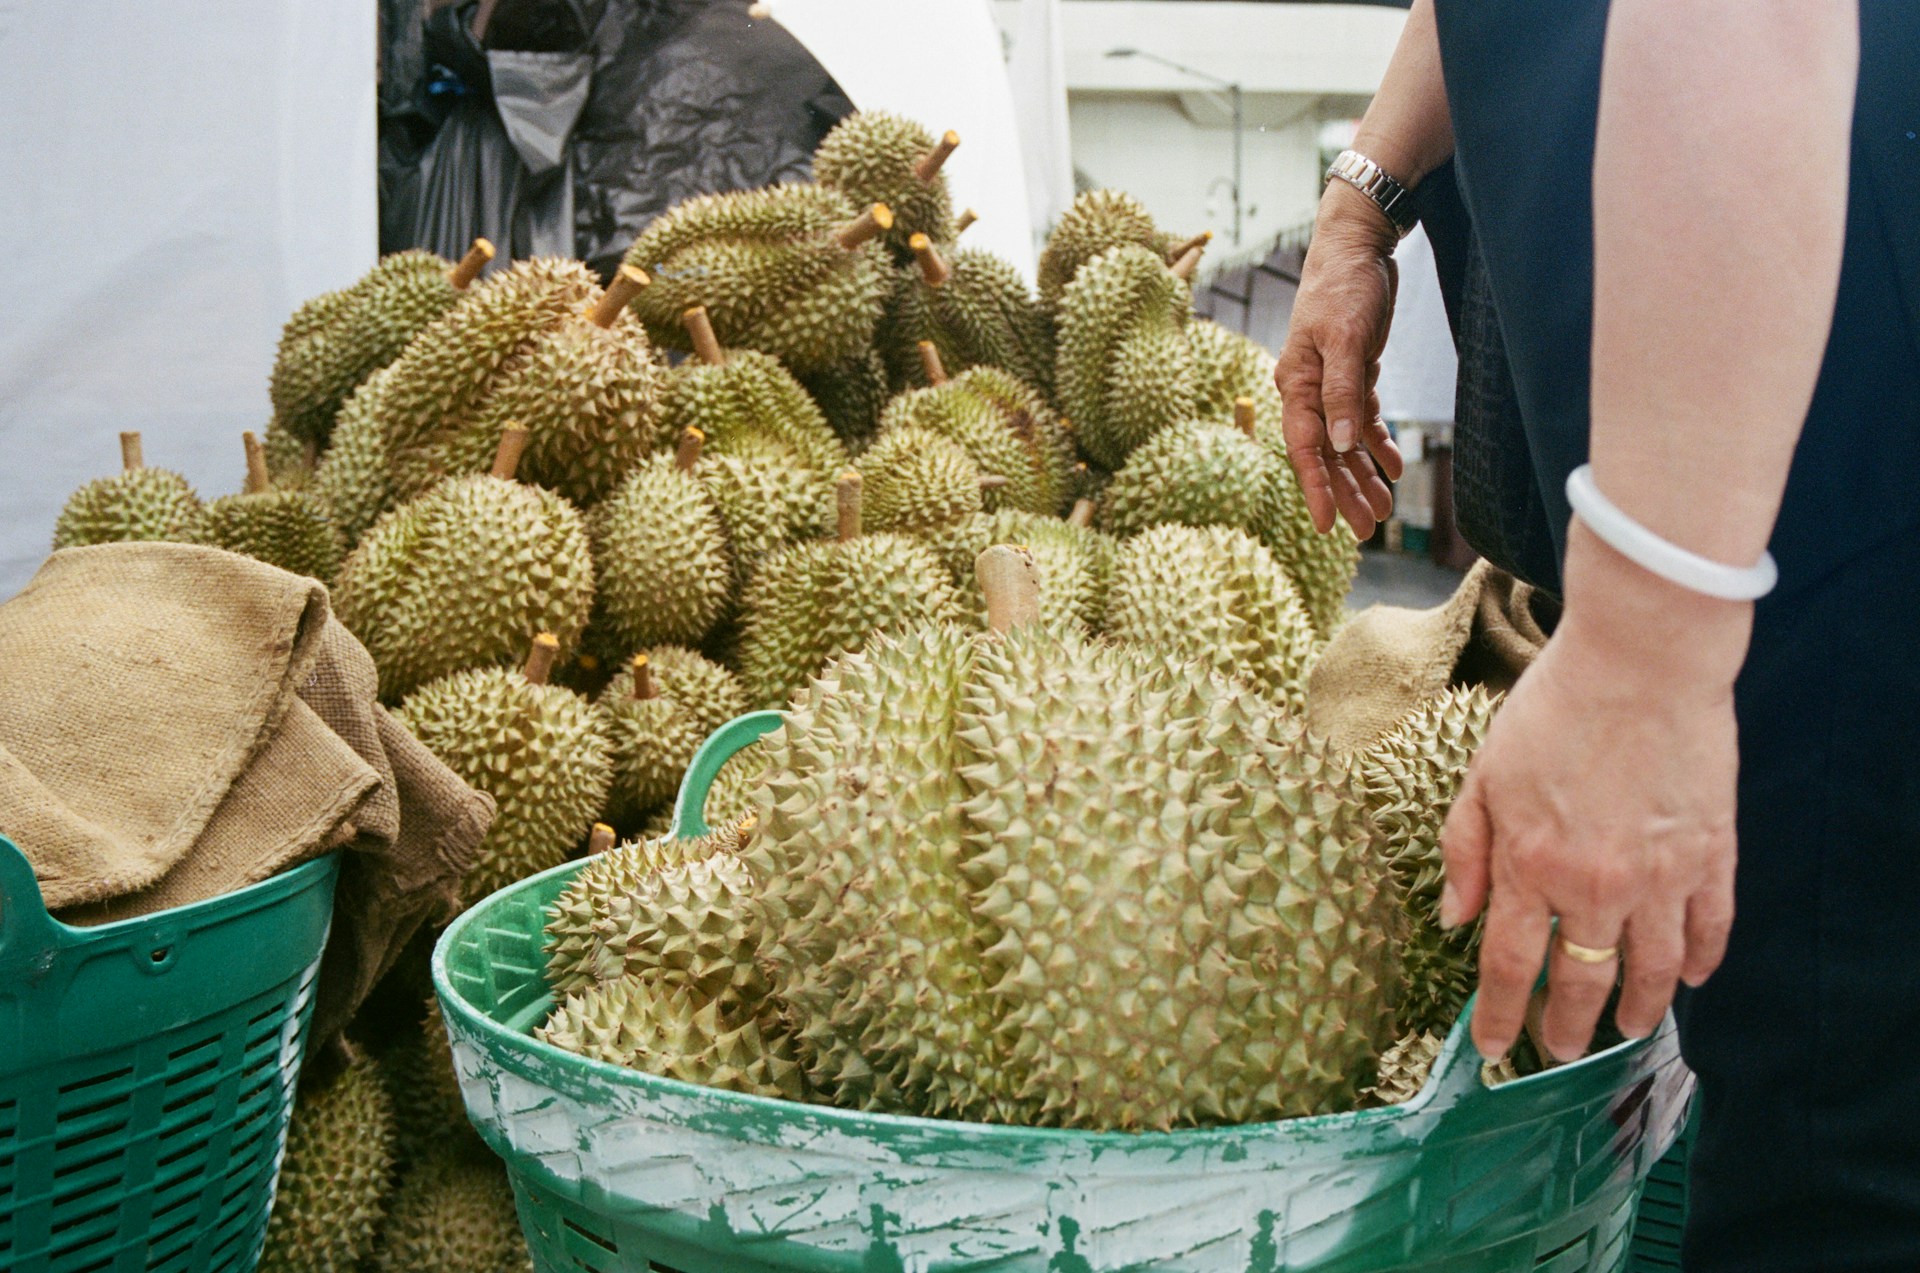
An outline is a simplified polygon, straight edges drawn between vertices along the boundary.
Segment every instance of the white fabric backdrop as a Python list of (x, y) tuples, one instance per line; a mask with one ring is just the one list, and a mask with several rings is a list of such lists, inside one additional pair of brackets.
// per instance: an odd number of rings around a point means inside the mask
[(243, 471), (239, 433), (268, 419), (267, 379), (280, 326), (299, 301), (349, 282), (371, 265), (377, 251), (375, 0), (276, 0), (272, 3), (201, 5), (165, 0), (0, 0), (0, 224), (7, 247), (0, 262), (0, 597), (12, 596), (44, 557), (58, 510), (72, 487), (118, 468), (117, 431), (141, 429), (147, 463), (184, 472), (206, 498), (238, 490)]

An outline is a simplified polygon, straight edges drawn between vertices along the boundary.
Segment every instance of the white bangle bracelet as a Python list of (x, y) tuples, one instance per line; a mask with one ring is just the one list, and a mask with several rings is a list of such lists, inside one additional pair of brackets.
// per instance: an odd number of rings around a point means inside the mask
[(1772, 591), (1778, 580), (1778, 568), (1770, 553), (1763, 552), (1756, 565), (1744, 568), (1725, 565), (1671, 543), (1639, 523), (1611, 502), (1597, 487), (1590, 464), (1582, 464), (1568, 476), (1565, 492), (1574, 511), (1602, 541), (1651, 573), (1696, 592), (1728, 601), (1753, 601)]

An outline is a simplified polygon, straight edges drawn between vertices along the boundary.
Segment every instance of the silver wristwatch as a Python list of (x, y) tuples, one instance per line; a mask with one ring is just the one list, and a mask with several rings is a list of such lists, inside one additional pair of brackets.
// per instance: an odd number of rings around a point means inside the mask
[(1395, 227), (1402, 238), (1413, 229), (1418, 218), (1411, 191), (1370, 159), (1356, 151), (1349, 149), (1344, 151), (1333, 161), (1326, 174), (1326, 180), (1340, 179), (1352, 186), (1375, 203)]

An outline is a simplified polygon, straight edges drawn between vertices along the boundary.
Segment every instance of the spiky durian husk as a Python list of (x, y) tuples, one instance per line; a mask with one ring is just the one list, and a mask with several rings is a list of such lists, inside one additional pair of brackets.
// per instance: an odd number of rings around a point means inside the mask
[(374, 1273), (531, 1273), (532, 1263), (518, 1218), (513, 1190), (499, 1159), (445, 1147), (408, 1170), (395, 1191), (371, 1267)]
[(689, 1083), (764, 1096), (803, 1099), (805, 1090), (800, 1070), (785, 1039), (765, 1031), (752, 1016), (735, 1016), (687, 986), (662, 978), (627, 976), (565, 997), (535, 1036), (554, 1045), (594, 1059)]
[(1445, 867), (1440, 834), (1472, 760), (1502, 700), (1480, 687), (1450, 689), (1425, 703), (1359, 757), (1358, 768), (1370, 816), (1401, 887), (1411, 922), (1405, 953), (1408, 995), (1400, 1016), (1404, 1030), (1449, 1030), (1476, 984), (1480, 924), (1448, 930), (1440, 925), (1439, 905)]
[(963, 448), (941, 434), (912, 425), (888, 426), (862, 456), (857, 466), (863, 477), (864, 524), (872, 530), (923, 533), (950, 527), (982, 513), (981, 471)]
[(1137, 448), (1107, 486), (1099, 505), (1100, 528), (1122, 538), (1156, 525), (1225, 526), (1255, 534), (1284, 515), (1282, 485), (1293, 480), (1286, 461), (1230, 425), (1188, 421), (1161, 430)]
[(732, 600), (736, 602), (759, 564), (770, 555), (791, 544), (825, 535), (832, 521), (836, 502), (830, 476), (804, 465), (785, 445), (762, 438), (735, 439), (726, 454), (702, 457), (694, 473), (718, 512), (732, 567)]
[(381, 409), (389, 369), (383, 368), (369, 377), (346, 400), (336, 418), (329, 446), (314, 470), (312, 488), (325, 501), (350, 550), (380, 517), (394, 507), (396, 500), (389, 464), (389, 451)]
[(1145, 208), (1132, 196), (1118, 191), (1102, 189), (1079, 194), (1050, 234), (1038, 264), (1039, 299), (1045, 308), (1057, 311), (1064, 290), (1083, 266), (1111, 248), (1129, 244), (1159, 253), (1163, 238)]
[(1292, 577), (1322, 638), (1331, 637), (1345, 619), (1346, 603), (1359, 563), (1359, 544), (1337, 523), (1328, 534), (1322, 535), (1314, 529), (1298, 480), (1287, 462), (1284, 432), (1277, 415), (1270, 422), (1263, 419), (1256, 429), (1256, 440), (1286, 466), (1275, 489), (1279, 498), (1273, 518), (1253, 530)]
[(1226, 527), (1197, 528), (1173, 525), (1153, 528), (1119, 545), (1105, 624), (1108, 635), (1162, 655), (1208, 667), (1239, 679), (1293, 713), (1304, 715), (1306, 679), (1320, 647), (1313, 626), (1289, 579), (1263, 546), (1245, 533)]
[(958, 619), (959, 601), (946, 570), (928, 547), (897, 534), (872, 534), (845, 541), (825, 541), (797, 544), (767, 559), (748, 586), (742, 605), (743, 620), (738, 650), (738, 670), (751, 706), (778, 706), (811, 678), (832, 655), (857, 648), (876, 632), (898, 632), (923, 623)]
[(921, 181), (914, 170), (919, 161), (935, 149), (938, 139), (921, 124), (885, 111), (860, 111), (843, 118), (825, 136), (814, 153), (812, 169), (815, 181), (844, 195), (856, 208), (882, 202), (894, 213), (894, 224), (884, 239), (900, 259), (910, 258), (909, 240), (916, 233), (924, 233), (938, 245), (954, 239), (954, 216), (945, 172), (937, 173), (932, 181)]
[(289, 571), (326, 581), (331, 580), (341, 561), (344, 543), (325, 503), (316, 496), (304, 491), (268, 491), (222, 497), (207, 505), (186, 539), (250, 556)]
[(1166, 427), (1193, 417), (1197, 403), (1195, 372), (1185, 330), (1192, 308), (1190, 289), (1168, 266), (1156, 250), (1124, 245), (1105, 252), (1082, 267), (1062, 295), (1059, 307), (1056, 376), (1059, 404), (1089, 456), (1110, 469), (1122, 466), (1134, 449)]
[(262, 440), (269, 476), (274, 487), (283, 490), (305, 490), (311, 487), (319, 459), (319, 450), (289, 431), (276, 415), (268, 422)]
[(594, 593), (593, 565), (584, 519), (563, 498), (546, 491), (487, 476), (449, 480), (381, 518), (342, 564), (331, 595), (337, 616), (368, 648), (379, 670), (382, 699), (393, 701), (433, 678), (461, 669), (519, 660), (533, 636), (546, 631), (558, 637), (564, 658), (585, 626)]
[(1084, 632), (1098, 631), (1104, 622), (1116, 546), (1105, 534), (1045, 515), (1010, 510), (982, 516), (925, 538), (941, 555), (962, 595), (967, 621), (976, 627), (986, 622), (985, 599), (973, 566), (978, 555), (991, 545), (1006, 544), (1025, 547), (1034, 555), (1043, 621), (1050, 624), (1071, 623)]
[(796, 373), (808, 374), (845, 363), (872, 345), (886, 286), (884, 248), (872, 240), (851, 251), (840, 246), (833, 232), (855, 218), (859, 208), (839, 192), (820, 185), (782, 184), (762, 189), (696, 197), (680, 203), (650, 224), (626, 255), (625, 263), (645, 270), (653, 281), (632, 304), (658, 345), (683, 351), (692, 348), (681, 317), (688, 308), (704, 305), (721, 344), (767, 352)]
[(1380, 1056), (1376, 1082), (1361, 1093), (1368, 1105), (1387, 1106), (1401, 1104), (1414, 1098), (1425, 1086), (1444, 1043), (1444, 1035), (1427, 1030), (1410, 1032), (1398, 1040)]
[(681, 364), (669, 378), (664, 394), (663, 418), (674, 437), (688, 428), (698, 428), (706, 435), (705, 454), (715, 456), (762, 453), (773, 447), (785, 450), (796, 463), (829, 477), (836, 476), (846, 463), (846, 451), (800, 383), (772, 357), (749, 349), (728, 351), (725, 364), (708, 365), (692, 359)]
[(70, 495), (57, 520), (52, 545), (54, 549), (114, 542), (181, 540), (190, 535), (202, 513), (202, 505), (186, 478), (168, 470), (142, 467), (88, 482)]
[(270, 394), (277, 419), (292, 436), (325, 448), (341, 404), (372, 372), (391, 363), (421, 330), (452, 308), (464, 295), (448, 281), (449, 263), (429, 251), (409, 250), (383, 257), (366, 275), (345, 290), (320, 296), (299, 307), (283, 331), (270, 381)]
[(1059, 419), (1037, 392), (998, 368), (976, 367), (937, 387), (903, 393), (889, 405), (883, 417), (882, 429), (913, 426), (938, 433), (961, 445), (984, 475), (1007, 478), (1005, 485), (984, 493), (985, 510), (1015, 509), (1058, 516), (1068, 502), (1074, 447)]
[(639, 880), (631, 889), (602, 897), (580, 965), (602, 986), (631, 975), (685, 988), (743, 1018), (757, 1013), (766, 993), (765, 975), (758, 963), (760, 932), (748, 919), (748, 906), (757, 889), (751, 871), (736, 853), (719, 848), (682, 865), (664, 868)]
[(1196, 416), (1201, 420), (1225, 422), (1231, 419), (1236, 397), (1251, 397), (1254, 401), (1257, 421), (1279, 423), (1282, 401), (1274, 381), (1275, 359), (1265, 348), (1249, 338), (1208, 319), (1195, 318), (1186, 329), (1196, 373)]
[(605, 720), (595, 706), (564, 686), (531, 684), (517, 669), (491, 668), (460, 671), (422, 686), (405, 700), (396, 715), (430, 751), (466, 782), (494, 797), (498, 810), (463, 884), (463, 895), (471, 902), (515, 881), (564, 861), (604, 808), (612, 774)]
[(595, 559), (600, 564), (595, 629), (610, 645), (610, 652), (628, 652), (661, 643), (693, 644), (706, 637), (729, 601), (733, 569), (716, 504), (699, 481), (676, 467), (670, 456), (657, 455), (644, 462), (589, 516)]
[(479, 1153), (488, 1152), (469, 1119), (453, 1065), (451, 1047), (436, 997), (427, 999), (425, 1018), (419, 1029), (382, 1056), (378, 1065), (389, 1093), (394, 1115), (396, 1163), (403, 1172), (450, 1144)]
[(882, 412), (893, 395), (886, 365), (878, 350), (870, 347), (845, 363), (799, 378), (802, 385), (818, 406), (829, 426), (852, 454), (857, 455), (877, 433)]
[(612, 822), (630, 827), (673, 797), (696, 750), (716, 728), (746, 711), (745, 695), (732, 672), (692, 651), (673, 646), (656, 646), (645, 651), (656, 696), (644, 700), (633, 697), (634, 675), (630, 663), (608, 683), (597, 701), (608, 722), (614, 774), (608, 813)]
[(1002, 258), (974, 248), (953, 253), (949, 277), (939, 288), (928, 285), (916, 263), (897, 270), (879, 336), (894, 386), (924, 386), (928, 383), (917, 342), (929, 340), (937, 347), (944, 369), (951, 374), (979, 365), (998, 367), (1028, 384), (1044, 389), (1051, 385), (1053, 356), (1049, 323), (1015, 268)]
[(393, 1162), (393, 1109), (372, 1061), (357, 1056), (326, 1084), (302, 1087), (293, 1111), (259, 1268), (267, 1273), (355, 1273), (372, 1248), (385, 1212)]

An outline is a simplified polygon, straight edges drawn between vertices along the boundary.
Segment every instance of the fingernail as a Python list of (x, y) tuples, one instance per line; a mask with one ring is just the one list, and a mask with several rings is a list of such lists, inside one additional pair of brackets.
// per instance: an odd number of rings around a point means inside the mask
[(1497, 1048), (1476, 1045), (1476, 1048), (1483, 1062), (1488, 1065), (1497, 1065), (1505, 1058), (1511, 1047), (1511, 1043)]
[(1457, 927), (1460, 922), (1458, 897), (1455, 887), (1450, 881), (1443, 885), (1439, 909), (1440, 923), (1445, 930)]
[(1366, 534), (1362, 534), (1358, 527), (1349, 523), (1349, 530), (1353, 535), (1356, 541), (1360, 543), (1366, 543), (1371, 537), (1371, 533)]
[(1329, 440), (1336, 453), (1344, 453), (1350, 450), (1354, 441), (1354, 422), (1349, 419), (1341, 419), (1333, 422), (1329, 428)]

